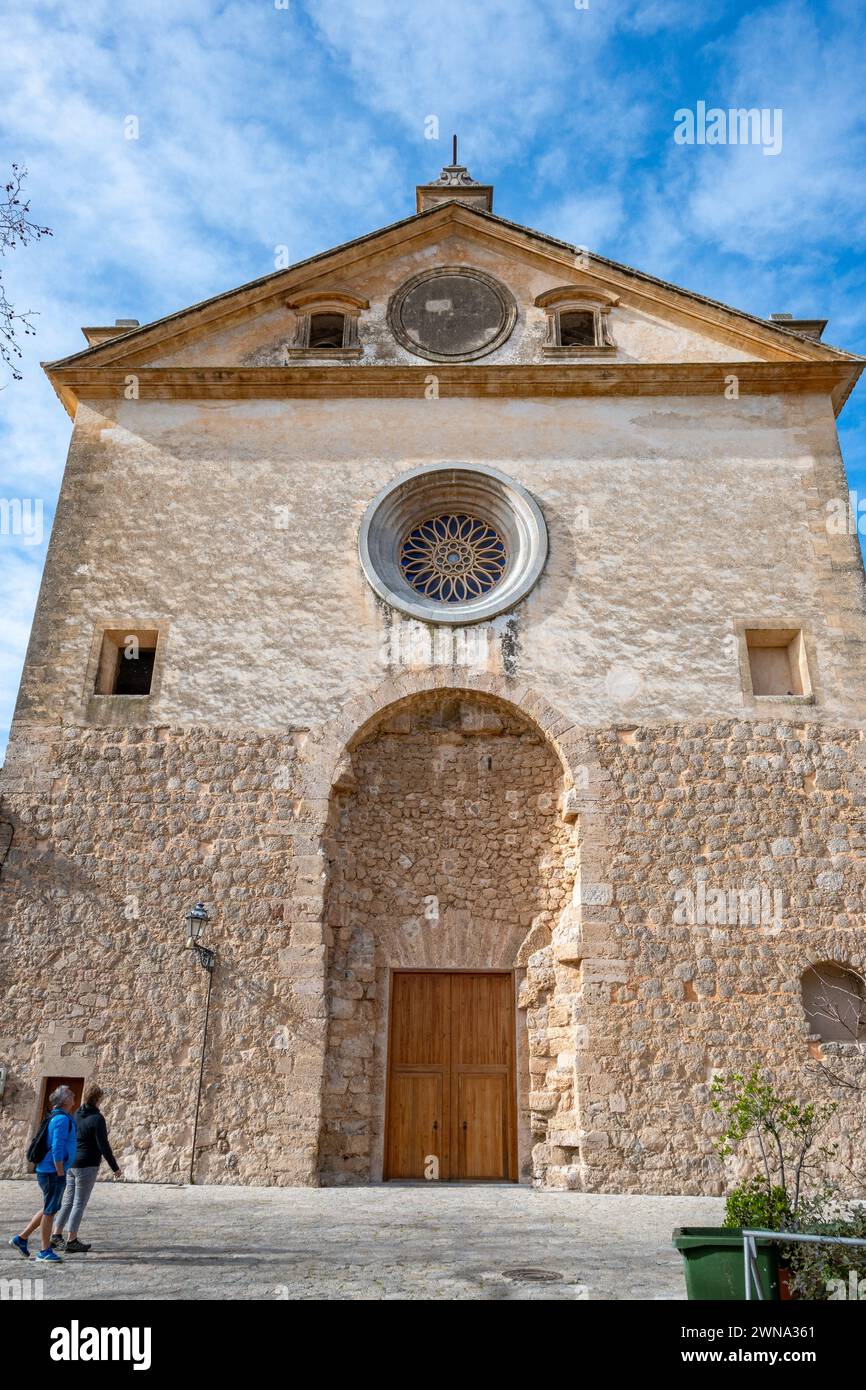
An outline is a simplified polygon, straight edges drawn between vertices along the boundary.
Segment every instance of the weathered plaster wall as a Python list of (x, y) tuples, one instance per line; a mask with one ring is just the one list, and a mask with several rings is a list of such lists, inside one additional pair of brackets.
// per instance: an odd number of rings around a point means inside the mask
[[(132, 402), (80, 408), (22, 687), (18, 718), (29, 723), (107, 718), (87, 708), (94, 632), (101, 623), (161, 621), (168, 625), (161, 693), (133, 716), (147, 722), (201, 722), (282, 730), (327, 721), (347, 699), (401, 670), (449, 669), (454, 664), (489, 673), (513, 672), (583, 723), (764, 713), (745, 706), (734, 631), (737, 619), (804, 627), (813, 650), (817, 718), (862, 718), (866, 677), (863, 572), (855, 537), (826, 533), (826, 501), (847, 496), (830, 406), (819, 398), (726, 399), (520, 401), (472, 399), (232, 402), (195, 405)], [(551, 543), (547, 568), (532, 595), (513, 613), (474, 628), (442, 633), (402, 618), (380, 604), (362, 578), (356, 536), (365, 507), (381, 485), (417, 465), (451, 460), (493, 464), (529, 488), (545, 512)]]

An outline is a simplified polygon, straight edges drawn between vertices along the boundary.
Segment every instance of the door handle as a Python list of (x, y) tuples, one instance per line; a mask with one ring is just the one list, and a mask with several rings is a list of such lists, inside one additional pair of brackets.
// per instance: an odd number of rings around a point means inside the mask
[(462, 1123), (462, 1127), (465, 1132), (467, 1129), (467, 1122), (465, 1119)]
[(433, 1130), (436, 1131), (438, 1130), (438, 1121), (434, 1120), (432, 1127)]

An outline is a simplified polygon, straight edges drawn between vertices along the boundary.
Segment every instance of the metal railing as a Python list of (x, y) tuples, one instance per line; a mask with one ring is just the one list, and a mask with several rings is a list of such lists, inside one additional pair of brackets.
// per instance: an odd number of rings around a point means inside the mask
[(756, 1239), (760, 1238), (778, 1243), (811, 1243), (854, 1246), (866, 1246), (866, 1238), (857, 1238), (794, 1233), (781, 1231), (753, 1230), (743, 1229), (743, 1241), (745, 1299), (749, 1302), (752, 1298), (752, 1289), (754, 1285), (756, 1300), (766, 1301), (761, 1285), (760, 1274), (758, 1269)]

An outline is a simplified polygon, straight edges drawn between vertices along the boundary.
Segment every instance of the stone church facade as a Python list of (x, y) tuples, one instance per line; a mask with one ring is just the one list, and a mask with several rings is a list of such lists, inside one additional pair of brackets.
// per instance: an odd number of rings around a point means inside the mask
[[(3, 775), (0, 925), (4, 937), (2, 1175), (15, 1175), (52, 1079), (99, 1079), (126, 1174), (148, 1181), (287, 1184), (503, 1179), (574, 1190), (715, 1193), (722, 1188), (707, 1091), (714, 1072), (758, 1066), (802, 1096), (821, 1093), (814, 1062), (830, 1047), (840, 1067), (861, 1067), (856, 1047), (822, 1035), (804, 992), (808, 970), (865, 971), (866, 606), (856, 526), (830, 524), (848, 497), (835, 422), (862, 364), (822, 341), (820, 323), (757, 319), (493, 215), (492, 192), (455, 163), (418, 191), (414, 216), (158, 322), (86, 329), (88, 348), (46, 368), (74, 429)], [(860, 1108), (844, 1095), (835, 1126), (841, 1160), (864, 1157)], [(201, 941), (217, 953), (211, 976), (185, 946), (187, 911), (201, 899), (210, 916)]]

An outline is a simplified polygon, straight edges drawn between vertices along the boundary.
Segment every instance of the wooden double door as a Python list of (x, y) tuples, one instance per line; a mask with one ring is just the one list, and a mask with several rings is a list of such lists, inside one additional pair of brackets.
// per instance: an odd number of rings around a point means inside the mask
[(516, 1108), (514, 1062), (515, 1042), (513, 981), (510, 974), (491, 973), (397, 971), (392, 975), (385, 1158), (385, 1179), (516, 1180)]

